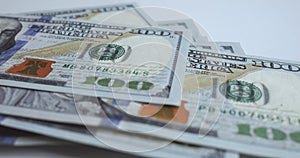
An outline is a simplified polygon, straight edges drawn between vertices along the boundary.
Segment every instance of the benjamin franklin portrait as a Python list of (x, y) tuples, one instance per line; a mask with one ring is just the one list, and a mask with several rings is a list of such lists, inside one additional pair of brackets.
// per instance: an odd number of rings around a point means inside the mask
[(5, 51), (11, 48), (15, 45), (15, 37), (22, 28), (22, 26), (20, 22), (16, 19), (4, 17), (0, 17), (0, 55)]

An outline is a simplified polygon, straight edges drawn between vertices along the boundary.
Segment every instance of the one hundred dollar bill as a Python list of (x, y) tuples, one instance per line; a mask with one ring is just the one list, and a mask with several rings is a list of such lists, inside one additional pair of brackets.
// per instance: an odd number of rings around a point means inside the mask
[[(168, 141), (154, 137), (136, 134), (134, 135), (112, 129), (108, 129), (98, 128), (97, 130), (99, 135), (100, 135), (104, 138), (108, 139), (110, 144), (105, 144), (105, 141), (96, 139), (87, 129), (83, 127), (63, 125), (50, 123), (31, 120), (18, 119), (2, 116), (0, 118), (0, 125), (40, 134), (77, 143), (98, 147), (111, 150), (120, 150), (124, 152), (125, 145), (126, 147), (127, 153), (139, 156), (148, 157), (174, 157), (178, 158), (183, 157), (206, 157), (229, 158), (238, 158), (239, 154), (232, 152), (210, 148), (203, 147), (199, 146), (191, 146), (187, 144), (171, 142), (166, 146), (160, 148), (157, 145)], [(150, 150), (146, 152), (131, 152), (149, 148), (150, 149), (156, 146), (158, 148), (154, 150)], [(115, 143), (119, 145), (115, 146), (108, 146)], [(121, 147), (119, 149), (116, 147)]]
[(42, 17), (48, 17), (46, 16), (54, 17), (60, 19), (71, 19), (84, 20), (97, 23), (101, 23), (115, 25), (129, 26), (138, 27), (145, 26), (149, 26), (153, 25), (153, 22), (141, 9), (137, 8), (137, 5), (133, 3), (128, 3), (126, 4), (120, 4), (108, 5), (98, 6), (79, 8), (74, 8), (54, 10), (48, 10), (38, 11), (26, 13), (21, 13), (21, 15), (35, 16)]
[[(200, 50), (190, 49), (188, 57), (189, 62), (186, 69), (184, 88), (184, 100), (180, 107), (174, 107), (154, 105), (127, 101), (106, 99), (104, 104), (97, 98), (83, 98), (75, 103), (64, 103), (68, 100), (75, 100), (66, 94), (47, 94), (47, 97), (35, 97), (37, 98), (55, 98), (51, 100), (59, 100), (62, 102), (51, 105), (45, 101), (41, 102), (41, 99), (31, 100), (31, 102), (37, 102), (39, 106), (26, 106), (27, 99), (32, 97), (24, 98), (17, 101), (26, 108), (3, 108), (8, 106), (0, 106), (8, 113), (15, 111), (19, 111), (17, 115), (19, 115), (23, 112), (25, 116), (31, 115), (37, 118), (43, 119), (43, 117), (48, 115), (48, 119), (52, 116), (55, 121), (73, 123), (77, 120), (77, 124), (82, 123), (82, 116), (87, 116), (88, 120), (95, 125), (108, 126), (106, 119), (114, 119), (113, 125), (119, 128), (129, 130), (141, 130), (145, 131), (163, 127), (165, 131), (152, 134), (158, 137), (169, 138), (171, 131), (181, 130), (185, 130), (184, 134), (175, 141), (210, 146), (231, 150), (247, 154), (254, 154), (260, 156), (276, 156), (285, 157), (293, 155), (299, 155), (298, 149), (299, 145), (299, 134), (298, 121), (299, 113), (294, 105), (297, 100), (298, 91), (294, 89), (298, 82), (299, 64), (294, 62), (258, 57), (230, 54), (225, 53), (221, 54)], [(24, 96), (31, 96), (45, 95), (40, 92), (29, 92), (31, 91), (18, 92), (14, 89), (8, 88), (8, 90), (3, 90), (4, 94), (8, 94), (8, 98), (22, 94), (27, 94)], [(77, 110), (81, 118), (74, 114), (76, 110), (75, 104), (77, 104)], [(140, 116), (139, 119), (131, 115)], [(65, 99), (55, 99), (60, 97)], [(64, 119), (59, 121), (59, 117)], [(205, 135), (205, 137), (199, 137)]]
[(185, 32), (185, 38), (187, 38), (191, 44), (192, 45), (194, 45), (202, 43), (208, 43), (209, 39), (208, 40), (208, 35), (204, 30), (197, 26), (193, 20), (191, 19), (177, 19), (179, 20), (161, 21), (155, 21), (154, 23), (159, 26), (171, 30), (180, 30)]
[[(94, 117), (97, 115), (94, 110), (95, 105), (91, 102), (85, 103), (89, 105), (82, 105), (81, 108), (76, 108), (74, 101), (74, 98), (72, 94), (68, 94), (43, 91), (34, 90), (2, 86), (0, 89), (0, 96), (2, 96), (0, 100), (0, 113), (13, 116), (18, 116), (36, 119), (40, 119), (48, 121), (54, 121), (63, 123), (80, 124), (83, 122), (79, 117), (77, 111), (82, 115), (94, 118), (95, 124), (98, 124), (100, 120)], [(220, 42), (220, 47), (229, 48), (225, 49), (235, 54), (241, 53), (236, 50), (241, 50), (240, 45), (230, 42)], [(207, 50), (211, 50), (212, 47), (209, 44), (200, 48)], [(229, 52), (228, 51), (224, 51), (223, 53)], [(91, 108), (91, 110), (88, 109)]]
[[(165, 131), (150, 133), (154, 135), (172, 139), (170, 132), (184, 128), (175, 125), (176, 122), (186, 126), (185, 133), (175, 140), (182, 142), (216, 147), (259, 156), (278, 157), (288, 157), (300, 155), (299, 149), (300, 145), (299, 113), (297, 106), (299, 92), (297, 87), (300, 82), (299, 74), (300, 70), (300, 64), (296, 62), (260, 57), (228, 54), (224, 53), (222, 54), (201, 50), (190, 49), (188, 55), (188, 61), (185, 78), (182, 107), (175, 110), (170, 107), (162, 106), (161, 108), (154, 106), (144, 104), (130, 103), (122, 101), (106, 101), (112, 105), (123, 105), (122, 109), (134, 115), (147, 116), (161, 120), (166, 120), (168, 124), (160, 124), (149, 121), (147, 127), (136, 128), (142, 125), (126, 121), (117, 124), (118, 128), (139, 131), (151, 131), (155, 127), (149, 127), (149, 125), (163, 127)], [(169, 123), (174, 123), (173, 127)]]
[[(218, 52), (223, 53), (241, 54), (247, 54), (244, 51), (244, 50), (239, 42), (222, 42), (218, 41), (216, 42), (215, 42), (218, 48)], [(203, 49), (205, 49), (205, 46), (202, 46)], [(210, 50), (213, 51), (215, 50)], [(209, 49), (208, 51), (210, 51)]]
[(190, 47), (196, 49), (194, 48), (202, 49), (208, 51), (212, 51), (222, 53), (244, 54), (246, 54), (245, 53), (239, 42), (222, 42), (216, 41), (218, 42), (213, 42), (208, 38), (209, 36), (207, 32), (203, 29), (200, 27), (198, 27), (192, 19), (177, 19), (179, 20), (163, 21), (159, 21), (153, 22), (157, 25), (164, 28), (171, 30), (184, 31), (184, 37), (189, 41), (191, 46)]
[(123, 99), (129, 99), (147, 102), (172, 104), (178, 106), (181, 98), (181, 89), (180, 84), (183, 79), (185, 61), (184, 57), (189, 44), (182, 39), (182, 32), (174, 32), (150, 28), (137, 28), (106, 25), (79, 21), (50, 19), (52, 17), (28, 17), (0, 16), (1, 36), (1, 40), (0, 71), (1, 85), (5, 85), (42, 90), (108, 97)]
[(201, 44), (200, 44), (196, 46), (190, 46), (191, 49), (201, 49), (207, 51), (221, 53), (238, 54), (245, 54), (245, 53), (240, 43), (236, 42), (222, 42), (216, 41), (218, 42), (208, 42)]

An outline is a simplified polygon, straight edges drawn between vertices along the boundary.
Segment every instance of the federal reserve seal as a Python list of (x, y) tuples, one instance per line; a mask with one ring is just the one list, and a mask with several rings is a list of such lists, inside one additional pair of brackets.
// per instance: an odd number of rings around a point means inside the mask
[(238, 102), (246, 103), (255, 102), (262, 98), (262, 92), (258, 87), (253, 84), (243, 81), (234, 80), (230, 80), (226, 82), (221, 84), (219, 88), (219, 90), (221, 93), (223, 95), (228, 99)]
[(114, 62), (119, 61), (124, 61), (127, 57), (129, 54), (131, 50), (130, 47), (122, 46), (115, 44), (104, 44), (93, 47), (89, 50), (89, 54), (91, 58), (96, 59), (100, 61), (112, 61)]

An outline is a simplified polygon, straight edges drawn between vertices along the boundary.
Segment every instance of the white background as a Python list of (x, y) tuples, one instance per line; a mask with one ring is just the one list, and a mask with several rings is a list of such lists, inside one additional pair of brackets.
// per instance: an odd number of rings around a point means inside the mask
[[(196, 0), (192, 1), (186, 0), (148, 0), (146, 1), (134, 1), (141, 6), (156, 6), (170, 8), (186, 14), (196, 21), (209, 32), (213, 40), (218, 41), (223, 41), (240, 42), (242, 46), (247, 54), (298, 61), (300, 61), (300, 5), (300, 0)], [(0, 0), (0, 13), (16, 13), (30, 11), (44, 10), (92, 6), (121, 2), (123, 3), (132, 1), (124, 1), (109, 0), (105, 1), (95, 0), (12, 0)], [(27, 152), (29, 150), (20, 151), (12, 150), (0, 150), (0, 157), (17, 157), (22, 156), (32, 157), (33, 155)], [(54, 157), (53, 155), (41, 150), (44, 156)], [(61, 156), (71, 156), (65, 155), (62, 151)], [(31, 152), (37, 152), (35, 149)]]
[(20, 0), (0, 0), (0, 13), (12, 13), (50, 9), (72, 8), (77, 7), (93, 6), (116, 3), (135, 2), (140, 6), (156, 6), (170, 8), (186, 14), (196, 21), (205, 29), (209, 32), (213, 40), (218, 41), (223, 41), (240, 42), (242, 46), (247, 54), (299, 61), (300, 61), (300, 6), (300, 0), (193, 0), (144, 0), (146, 1), (109, 0), (105, 1), (101, 0)]

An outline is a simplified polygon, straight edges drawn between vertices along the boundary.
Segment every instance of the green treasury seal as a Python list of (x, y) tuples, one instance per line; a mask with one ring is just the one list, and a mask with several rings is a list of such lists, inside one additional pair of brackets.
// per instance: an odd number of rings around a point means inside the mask
[(221, 84), (219, 88), (219, 90), (226, 98), (237, 102), (242, 102), (244, 103), (255, 102), (262, 98), (262, 92), (258, 87), (253, 84), (243, 81), (233, 80), (229, 80), (226, 82)]
[(90, 57), (96, 59), (100, 61), (113, 61), (120, 58), (126, 54), (126, 52), (125, 48), (119, 45), (115, 44), (102, 44), (104, 45), (99, 45), (94, 47), (89, 50), (89, 53)]

